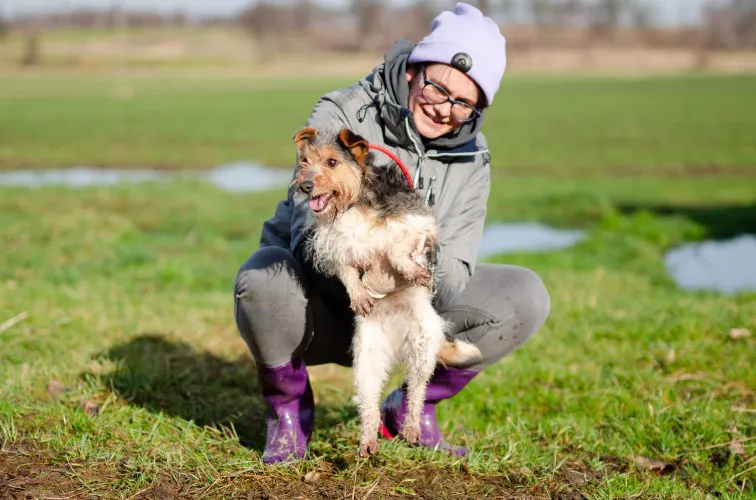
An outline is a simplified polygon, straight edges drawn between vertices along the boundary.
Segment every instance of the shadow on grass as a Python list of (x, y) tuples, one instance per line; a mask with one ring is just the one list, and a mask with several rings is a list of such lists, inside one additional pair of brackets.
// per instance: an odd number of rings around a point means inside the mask
[(721, 240), (733, 238), (743, 234), (756, 234), (756, 203), (742, 205), (704, 206), (690, 206), (661, 204), (655, 205), (638, 205), (630, 204), (617, 206), (620, 212), (627, 215), (643, 211), (664, 216), (682, 216), (704, 227), (706, 231), (705, 237), (716, 240)]
[[(253, 362), (244, 356), (230, 362), (211, 353), (198, 351), (188, 344), (163, 337), (157, 333), (140, 336), (107, 351), (103, 356), (116, 363), (117, 370), (103, 377), (102, 383), (113, 388), (118, 396), (133, 404), (155, 412), (160, 412), (190, 420), (200, 426), (233, 426), (242, 445), (260, 451), (264, 448), (266, 427), (265, 422), (265, 404), (259, 392), (259, 384)], [(330, 408), (321, 404), (316, 413), (317, 427), (328, 428), (344, 421), (334, 419), (350, 415), (353, 411), (349, 408), (336, 407)]]

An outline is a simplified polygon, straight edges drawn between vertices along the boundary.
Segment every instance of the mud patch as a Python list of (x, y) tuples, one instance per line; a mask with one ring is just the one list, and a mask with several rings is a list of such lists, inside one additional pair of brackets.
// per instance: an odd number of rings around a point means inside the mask
[(24, 445), (16, 445), (0, 450), (0, 500), (13, 499), (44, 498), (75, 498), (82, 497), (96, 493), (106, 494), (108, 490), (104, 489), (97, 491), (87, 484), (93, 475), (107, 477), (108, 472), (104, 470), (81, 470), (77, 464), (66, 463), (62, 466), (51, 464), (49, 459), (32, 448)]
[(477, 498), (540, 499), (555, 498), (548, 487), (520, 485), (501, 475), (497, 476), (492, 475), (480, 476), (462, 472), (457, 473), (439, 468), (426, 468), (408, 467), (406, 473), (395, 469), (362, 467), (364, 471), (355, 475), (352, 471), (356, 465), (339, 473), (331, 464), (321, 464), (317, 472), (310, 471), (293, 480), (291, 473), (279, 472), (281, 468), (273, 468), (267, 473), (246, 474), (233, 479), (217, 481), (210, 490), (206, 490), (201, 494), (216, 497), (246, 491), (250, 498), (384, 498), (388, 497), (409, 498)]
[(595, 472), (590, 472), (581, 464), (573, 464), (567, 476), (561, 474), (543, 482), (528, 481), (514, 474), (471, 474), (465, 466), (453, 466), (454, 471), (442, 466), (396, 463), (381, 457), (359, 463), (352, 457), (336, 457), (335, 462), (326, 462), (254, 468), (250, 470), (224, 473), (205, 482), (196, 481), (195, 470), (167, 470), (150, 485), (138, 488), (129, 482), (131, 474), (123, 465), (127, 459), (112, 463), (72, 463), (61, 457), (54, 457), (47, 452), (25, 444), (15, 444), (0, 451), (0, 499), (111, 497), (117, 489), (119, 496), (141, 499), (204, 498), (377, 498), (389, 497), (450, 498), (506, 498), (511, 499), (584, 498), (584, 491), (600, 479)]

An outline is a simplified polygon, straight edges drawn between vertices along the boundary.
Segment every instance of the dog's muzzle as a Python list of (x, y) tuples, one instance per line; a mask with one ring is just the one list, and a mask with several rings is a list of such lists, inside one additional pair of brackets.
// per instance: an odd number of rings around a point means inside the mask
[(314, 188), (314, 184), (313, 181), (309, 180), (304, 180), (306, 181), (302, 181), (299, 185), (299, 190), (308, 195), (312, 192)]

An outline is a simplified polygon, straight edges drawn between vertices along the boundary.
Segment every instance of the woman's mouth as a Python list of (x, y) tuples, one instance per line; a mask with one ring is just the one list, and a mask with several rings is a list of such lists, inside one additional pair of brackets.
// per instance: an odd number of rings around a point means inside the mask
[(431, 126), (439, 128), (442, 128), (447, 126), (447, 124), (437, 119), (425, 112), (425, 117), (426, 115), (427, 120)]

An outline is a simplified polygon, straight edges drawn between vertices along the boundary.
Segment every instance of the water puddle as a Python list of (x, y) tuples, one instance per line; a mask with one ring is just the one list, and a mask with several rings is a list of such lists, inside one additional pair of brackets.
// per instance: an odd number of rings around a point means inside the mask
[(756, 236), (744, 235), (733, 239), (721, 241), (709, 241), (701, 243), (688, 244), (672, 250), (665, 255), (665, 268), (680, 288), (687, 290), (706, 290), (732, 294), (742, 291), (756, 291)]
[(292, 179), (292, 172), (288, 170), (277, 170), (246, 162), (240, 162), (220, 166), (204, 174), (201, 178), (217, 187), (226, 191), (239, 193), (243, 192), (262, 191), (288, 185)]
[(35, 188), (49, 186), (63, 186), (71, 188), (79, 188), (150, 182), (164, 182), (181, 178), (190, 179), (199, 179), (214, 185), (223, 190), (236, 193), (262, 191), (287, 185), (291, 179), (291, 172), (264, 167), (253, 163), (239, 162), (220, 166), (209, 171), (203, 172), (163, 171), (152, 169), (111, 169), (87, 167), (77, 167), (62, 169), (36, 170), (27, 170), (0, 172), (0, 186), (15, 186)]
[[(63, 186), (74, 188), (171, 181), (179, 178), (200, 179), (228, 192), (238, 193), (262, 191), (286, 186), (291, 180), (291, 171), (273, 169), (252, 163), (239, 162), (223, 165), (205, 172), (162, 171), (151, 169), (111, 169), (84, 167), (43, 170), (27, 170), (0, 172), (0, 186), (42, 187), (47, 186)], [(665, 257), (665, 267), (677, 284), (684, 290), (708, 290), (731, 294), (741, 291), (756, 291), (756, 236), (746, 235), (734, 239), (690, 244), (671, 250)], [(539, 223), (496, 223), (485, 228), (478, 255), (481, 259), (505, 253), (561, 250), (574, 245), (585, 238), (585, 231), (553, 228)]]
[(86, 167), (76, 167), (65, 169), (31, 170), (0, 172), (0, 185), (7, 186), (37, 187), (52, 186), (64, 186), (74, 188), (81, 188), (93, 186), (106, 186), (129, 183), (137, 183), (163, 180), (164, 175), (155, 170), (127, 170), (101, 169)]
[(524, 251), (544, 251), (564, 249), (573, 245), (585, 238), (585, 233), (580, 230), (559, 229), (550, 227), (539, 223), (499, 223), (486, 226), (480, 245), (478, 255), (480, 259), (500, 254)]

